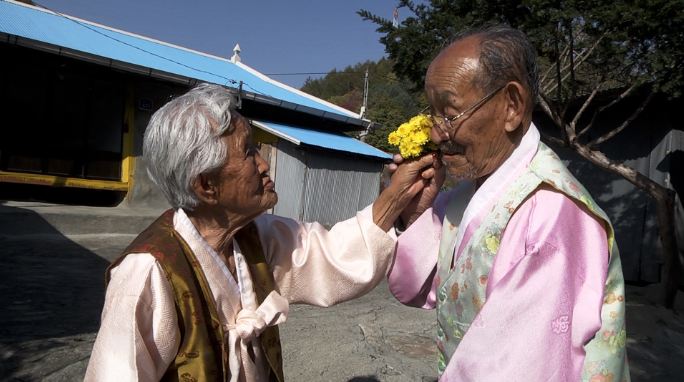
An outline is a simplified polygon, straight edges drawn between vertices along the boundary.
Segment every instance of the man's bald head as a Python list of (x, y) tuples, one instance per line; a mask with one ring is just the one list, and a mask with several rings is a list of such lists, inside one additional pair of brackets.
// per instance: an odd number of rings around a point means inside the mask
[(507, 26), (495, 26), (482, 29), (468, 30), (454, 37), (450, 44), (446, 46), (440, 54), (441, 55), (452, 49), (462, 49), (464, 45), (472, 49), (472, 44), (476, 43), (479, 50), (479, 69), (473, 79), (474, 85), (486, 92), (493, 90), (509, 81), (516, 81), (526, 87), (530, 98), (528, 103), (531, 107), (535, 104), (539, 91), (539, 80), (536, 51), (524, 33)]

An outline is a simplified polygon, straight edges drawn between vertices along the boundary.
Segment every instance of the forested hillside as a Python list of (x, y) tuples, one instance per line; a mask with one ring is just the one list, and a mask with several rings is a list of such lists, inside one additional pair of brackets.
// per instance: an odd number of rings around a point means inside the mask
[(397, 79), (392, 70), (393, 62), (387, 59), (382, 59), (376, 62), (368, 61), (351, 66), (340, 71), (334, 70), (319, 79), (307, 79), (301, 90), (345, 108), (358, 113), (363, 103), (364, 76), (367, 68), (369, 76), (368, 98), (366, 112), (364, 117), (374, 122), (373, 126), (365, 137), (364, 141), (380, 149), (387, 151), (395, 151), (387, 142), (387, 135), (400, 124), (419, 112), (425, 102), (422, 94), (411, 93), (411, 83)]

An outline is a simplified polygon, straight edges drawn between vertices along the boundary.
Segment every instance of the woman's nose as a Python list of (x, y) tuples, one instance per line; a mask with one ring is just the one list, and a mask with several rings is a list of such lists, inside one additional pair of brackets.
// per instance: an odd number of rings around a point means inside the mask
[(270, 169), (270, 167), (267, 161), (260, 155), (258, 151), (255, 154), (255, 158), (257, 162), (257, 166), (259, 170), (260, 173), (267, 173)]

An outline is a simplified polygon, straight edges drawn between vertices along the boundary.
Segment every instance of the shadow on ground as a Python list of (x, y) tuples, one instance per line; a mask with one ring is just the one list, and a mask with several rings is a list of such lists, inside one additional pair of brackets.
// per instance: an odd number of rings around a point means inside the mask
[(627, 295), (627, 351), (632, 380), (642, 382), (668, 382), (681, 381), (684, 374), (684, 297), (681, 291), (676, 298), (674, 311), (667, 309), (662, 305), (663, 287), (658, 284), (644, 286), (628, 285), (626, 289)]
[[(100, 313), (104, 298), (104, 272), (109, 262), (61, 234), (35, 212), (0, 204), (0, 305), (2, 309), (0, 316), (0, 380), (16, 379), (21, 380), (16, 374), (19, 369), (32, 368), (27, 362), (41, 363), (45, 361), (31, 356), (37, 353), (44, 353), (51, 348), (65, 345), (64, 337), (77, 342), (84, 335), (91, 335), (98, 330)], [(23, 214), (22, 221), (28, 221), (31, 231), (40, 232), (40, 236), (7, 234), (12, 231), (12, 217), (17, 213)]]

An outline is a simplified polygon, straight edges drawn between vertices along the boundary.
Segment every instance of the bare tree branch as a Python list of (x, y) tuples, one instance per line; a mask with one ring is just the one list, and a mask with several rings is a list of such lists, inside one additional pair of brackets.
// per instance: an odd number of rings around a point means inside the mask
[[(551, 73), (555, 66), (554, 64), (548, 66), (548, 68), (541, 77), (539, 81), (540, 84), (544, 84), (544, 83), (547, 79), (548, 75)], [(566, 46), (566, 47), (561, 54), (561, 58), (562, 56), (564, 61), (569, 47), (570, 46)], [(544, 85), (542, 85), (543, 89)]]
[(572, 126), (574, 130), (575, 128), (577, 123), (588, 106), (592, 101), (596, 95), (600, 90), (603, 84), (603, 78), (601, 78), (601, 79), (596, 87), (594, 88), (592, 92), (582, 105), (580, 109), (576, 114), (572, 121), (570, 123)]
[(558, 146), (562, 147), (567, 146), (566, 141), (565, 143), (562, 139), (546, 134), (542, 134), (542, 135), (546, 141)]
[(577, 135), (579, 137), (586, 133), (593, 125), (597, 116), (605, 110), (613, 106), (631, 94), (639, 85), (638, 83), (634, 83), (627, 89), (616, 98), (608, 104), (597, 109), (594, 113), (591, 120)]
[[(575, 68), (574, 53), (574, 47), (575, 43), (574, 38), (572, 25), (572, 21), (565, 21), (568, 23), (569, 37), (569, 43), (570, 49), (568, 55), (570, 62), (571, 84), (571, 97), (573, 100), (576, 96), (577, 90), (575, 72), (576, 66)], [(574, 130), (574, 124), (573, 127)]]
[[(607, 35), (604, 33), (588, 50), (586, 50), (578, 56), (577, 60), (574, 64), (574, 70), (577, 70), (581, 64), (585, 62), (593, 51), (598, 45), (603, 38)], [(558, 81), (554, 82), (551, 82), (542, 88), (544, 92), (550, 92), (556, 89), (558, 85)], [(570, 73), (566, 73), (561, 79), (560, 82), (565, 81), (570, 75)], [(561, 72), (567, 71), (571, 64), (569, 64), (561, 68)]]
[(613, 137), (626, 128), (645, 108), (650, 102), (654, 95), (654, 92), (651, 91), (644, 102), (631, 114), (629, 118), (624, 121), (621, 125), (602, 136), (586, 144), (591, 147), (600, 144)]
[(605, 154), (600, 151), (591, 149), (588, 145), (584, 145), (577, 143), (572, 145), (574, 150), (580, 155), (595, 164), (601, 167), (612, 171), (622, 176), (631, 183), (652, 195), (667, 193), (667, 189), (634, 169), (621, 162), (619, 162), (609, 159)]
[[(562, 77), (561, 62), (559, 52), (559, 37), (557, 34), (555, 41), (556, 64), (556, 80), (555, 84), (558, 89), (558, 93), (557, 98), (560, 102), (562, 99), (562, 85), (563, 81)], [(550, 92), (549, 90), (546, 91)]]
[(540, 93), (538, 98), (538, 102), (547, 115), (551, 118), (554, 123), (558, 128), (562, 128), (562, 121), (559, 115), (554, 111), (553, 111), (545, 94)]
[[(540, 80), (541, 88), (547, 88), (555, 84), (554, 80), (548, 78), (548, 82), (546, 77), (547, 77), (551, 70), (555, 68), (555, 64), (550, 65), (544, 78)], [(561, 54), (562, 55), (561, 64), (561, 72), (565, 72), (571, 65), (567, 61), (569, 46), (568, 44)], [(581, 52), (578, 54), (581, 55), (587, 50), (585, 50)]]

